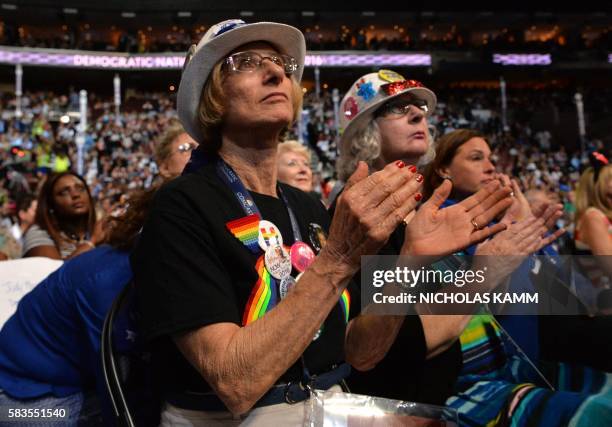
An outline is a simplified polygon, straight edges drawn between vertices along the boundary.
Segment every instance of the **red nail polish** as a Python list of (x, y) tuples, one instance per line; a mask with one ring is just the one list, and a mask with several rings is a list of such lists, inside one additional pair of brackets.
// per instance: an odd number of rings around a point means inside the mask
[(395, 162), (395, 165), (399, 168), (403, 168), (405, 167), (405, 163), (403, 161), (399, 160)]
[(415, 177), (416, 181), (420, 183), (423, 182), (424, 178), (423, 175), (419, 174)]
[(422, 194), (420, 193), (416, 193), (414, 197), (414, 198), (418, 203), (422, 198)]
[(415, 173), (417, 170), (416, 166), (412, 165), (410, 165), (409, 168), (410, 172)]

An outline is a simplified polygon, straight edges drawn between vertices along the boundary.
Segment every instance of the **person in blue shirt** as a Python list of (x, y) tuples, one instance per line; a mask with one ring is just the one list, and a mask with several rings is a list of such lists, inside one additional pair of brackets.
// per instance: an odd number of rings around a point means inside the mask
[[(20, 410), (22, 425), (39, 425), (41, 418), (28, 415), (27, 409), (50, 410), (63, 425), (102, 425), (102, 414), (97, 396), (104, 390), (100, 353), (101, 332), (106, 314), (115, 298), (133, 277), (128, 257), (130, 250), (139, 233), (155, 189), (131, 198), (128, 210), (121, 216), (111, 220), (105, 244), (67, 261), (21, 299), (13, 316), (8, 319), (0, 332), (0, 407)], [(123, 329), (122, 338), (129, 340), (130, 331)]]
[[(26, 411), (18, 413), (27, 415), (29, 410), (51, 409), (62, 425), (103, 425), (99, 396), (106, 396), (100, 353), (101, 334), (105, 317), (115, 298), (133, 277), (128, 257), (141, 229), (158, 185), (147, 190), (130, 196), (127, 209), (117, 216), (110, 218), (102, 245), (69, 260), (21, 299), (15, 313), (0, 330), (0, 425), (8, 416), (7, 408)], [(168, 162), (175, 173), (161, 174), (162, 184), (174, 178), (189, 160), (180, 147), (183, 130), (170, 123), (156, 145), (156, 161), (163, 167)], [(139, 351), (135, 346), (135, 334), (128, 319), (122, 318), (116, 322), (115, 346), (120, 351)], [(19, 419), (21, 426), (36, 425), (50, 420), (32, 416)], [(107, 410), (104, 400), (101, 406)]]

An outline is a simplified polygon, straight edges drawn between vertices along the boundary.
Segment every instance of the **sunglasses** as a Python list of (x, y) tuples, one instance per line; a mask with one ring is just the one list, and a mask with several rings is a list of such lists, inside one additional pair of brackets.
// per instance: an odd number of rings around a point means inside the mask
[(196, 148), (196, 145), (192, 143), (183, 143), (178, 146), (177, 151), (181, 153), (189, 152)]
[(267, 59), (278, 66), (282, 68), (287, 75), (293, 74), (299, 67), (297, 60), (292, 56), (284, 54), (273, 54), (268, 56), (264, 56), (256, 52), (248, 51), (233, 54), (226, 58), (225, 63), (233, 72), (253, 72), (260, 68), (264, 60)]

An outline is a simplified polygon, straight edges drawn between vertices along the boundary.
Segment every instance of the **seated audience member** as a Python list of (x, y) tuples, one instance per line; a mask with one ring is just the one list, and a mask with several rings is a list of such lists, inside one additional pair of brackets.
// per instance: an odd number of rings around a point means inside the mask
[(37, 198), (30, 194), (27, 194), (17, 199), (16, 206), (16, 211), (17, 223), (12, 227), (13, 236), (23, 244), (23, 238), (28, 229), (35, 223), (36, 212), (37, 208)]
[[(38, 285), (20, 301), (16, 312), (6, 323), (0, 332), (0, 404), (17, 408), (68, 408), (68, 418), (62, 420), (62, 425), (102, 425), (100, 402), (95, 397), (105, 395), (104, 382), (102, 375), (100, 349), (101, 333), (105, 316), (115, 298), (132, 277), (128, 256), (142, 227), (157, 187), (132, 194), (127, 198), (126, 209), (118, 216), (110, 218), (103, 244), (88, 252), (72, 258)], [(170, 180), (182, 171), (189, 158), (181, 154), (171, 162), (172, 174), (163, 174)], [(174, 142), (181, 129), (176, 126), (167, 129), (162, 141)], [(157, 158), (164, 160), (172, 157), (178, 147), (165, 151)], [(131, 331), (125, 330), (119, 345), (127, 347)], [(155, 422), (158, 414), (143, 414), (140, 419)]]
[(84, 179), (72, 172), (65, 172), (57, 174), (50, 175), (45, 182), (39, 194), (35, 222), (27, 231), (24, 236), (23, 249), (24, 257), (42, 256), (57, 259), (68, 259), (94, 248), (103, 235), (101, 224), (96, 224), (94, 203), (88, 187)]
[[(131, 279), (132, 273), (129, 262), (129, 252), (143, 224), (154, 190), (150, 190), (130, 199), (130, 208), (121, 216), (111, 220), (109, 233), (103, 244), (66, 262), (21, 299), (15, 312), (7, 321), (0, 332), (0, 406), (22, 409), (62, 408), (66, 410), (66, 418), (61, 419), (62, 425), (102, 425), (100, 402), (96, 397), (105, 394), (101, 367), (100, 344), (104, 318), (114, 299)], [(39, 419), (32, 419), (32, 424), (22, 420), (23, 425), (38, 425)]]

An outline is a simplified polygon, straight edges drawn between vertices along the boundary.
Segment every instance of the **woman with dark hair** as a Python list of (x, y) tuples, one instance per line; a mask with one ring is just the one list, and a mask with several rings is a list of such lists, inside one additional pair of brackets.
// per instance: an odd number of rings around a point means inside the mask
[[(612, 376), (586, 367), (577, 368), (566, 364), (545, 365), (541, 363), (539, 340), (542, 329), (537, 315), (495, 316), (487, 314), (473, 317), (460, 339), (463, 353), (463, 368), (457, 384), (456, 394), (447, 400), (447, 405), (458, 409), (461, 425), (477, 426), (502, 425), (555, 426), (567, 425), (609, 426), (612, 422), (612, 408), (610, 404)], [(467, 128), (447, 133), (436, 142), (436, 155), (425, 171), (424, 195), (432, 195), (439, 184), (450, 179), (454, 185), (450, 197), (444, 204), (443, 210), (454, 206), (495, 180), (508, 179), (496, 173), (488, 142), (482, 134)], [(533, 266), (537, 264), (532, 256), (523, 261), (509, 281), (508, 292), (533, 291)], [(515, 203), (494, 222), (511, 224), (524, 215), (530, 215), (530, 208), (518, 185), (512, 182)], [(463, 249), (464, 254), (473, 255), (477, 247), (469, 246)], [(546, 372), (554, 387), (536, 370), (534, 366)], [(516, 343), (522, 349), (517, 352), (512, 350)], [(506, 338), (508, 333), (512, 337), (511, 344)], [(552, 236), (559, 236), (563, 231), (557, 231)], [(485, 228), (491, 224), (477, 224)], [(586, 329), (581, 334), (589, 334)], [(567, 335), (564, 340), (572, 340)]]
[[(96, 397), (104, 395), (104, 379), (102, 375), (100, 351), (101, 334), (105, 316), (113, 301), (132, 277), (129, 261), (129, 253), (143, 224), (156, 188), (131, 196), (128, 210), (119, 217), (110, 219), (108, 236), (103, 244), (86, 253), (67, 261), (21, 299), (15, 313), (9, 318), (0, 331), (0, 407), (24, 411), (49, 411), (61, 425), (103, 425), (100, 403)], [(131, 332), (126, 329), (116, 335), (121, 336), (120, 347), (127, 347)], [(27, 426), (40, 425), (40, 418), (21, 418), (20, 425)]]
[(50, 175), (45, 182), (39, 194), (35, 220), (35, 224), (30, 227), (24, 236), (23, 251), (24, 257), (40, 256), (55, 259), (68, 259), (94, 248), (102, 236), (103, 231), (101, 225), (96, 226), (95, 206), (87, 184), (81, 176), (71, 172)]

